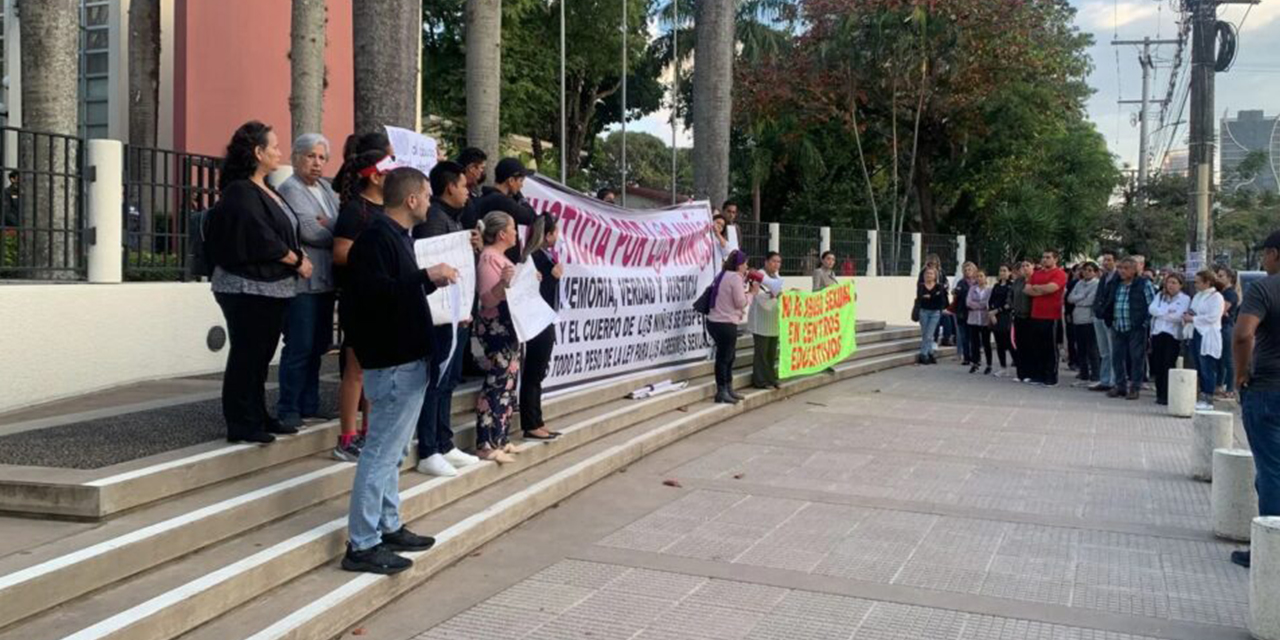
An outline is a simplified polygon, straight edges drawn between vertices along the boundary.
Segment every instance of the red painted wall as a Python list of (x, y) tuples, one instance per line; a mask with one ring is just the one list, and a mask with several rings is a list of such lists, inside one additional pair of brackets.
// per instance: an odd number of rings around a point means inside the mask
[[(245, 121), (257, 119), (274, 126), (286, 155), (291, 147), (289, 106), (290, 80), (289, 58), (291, 10), (289, 0), (175, 0), (175, 58), (174, 139), (177, 150), (220, 156), (235, 129)], [(327, 50), (325, 55), (328, 83), (324, 99), (323, 132), (334, 147), (326, 174), (333, 175), (339, 167), (342, 143), (353, 128), (353, 80), (351, 0), (328, 0)]]

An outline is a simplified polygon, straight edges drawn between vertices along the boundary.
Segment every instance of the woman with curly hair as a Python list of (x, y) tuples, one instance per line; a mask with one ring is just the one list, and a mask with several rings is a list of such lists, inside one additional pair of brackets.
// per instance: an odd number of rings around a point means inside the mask
[(288, 302), (296, 295), (298, 277), (309, 278), (313, 268), (299, 244), (297, 218), (282, 197), (265, 180), (282, 162), (277, 136), (268, 125), (253, 120), (237, 129), (227, 147), (220, 174), (220, 199), (209, 214), (207, 236), (210, 257), (215, 265), (210, 285), (227, 322), (230, 347), (223, 381), (222, 406), (229, 442), (273, 443), (276, 434), (292, 434), (298, 431), (267, 414), (265, 388), (269, 367), (281, 337)]

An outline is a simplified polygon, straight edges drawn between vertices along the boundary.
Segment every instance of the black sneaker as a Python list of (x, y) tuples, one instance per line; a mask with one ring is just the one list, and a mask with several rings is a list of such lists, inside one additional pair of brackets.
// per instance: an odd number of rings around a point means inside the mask
[(1250, 568), (1251, 562), (1251, 552), (1246, 550), (1241, 550), (1239, 551), (1233, 551), (1230, 556), (1231, 562), (1247, 569)]
[(391, 551), (400, 552), (410, 552), (425, 551), (431, 548), (435, 542), (434, 538), (415, 534), (402, 526), (397, 532), (382, 534), (382, 545)]
[(268, 419), (265, 429), (267, 433), (279, 435), (294, 435), (298, 433), (298, 429), (283, 423), (277, 419)]
[(372, 573), (386, 575), (392, 575), (408, 569), (413, 565), (412, 561), (395, 554), (383, 544), (361, 551), (355, 551), (348, 542), (347, 550), (342, 560), (341, 567), (347, 571)]

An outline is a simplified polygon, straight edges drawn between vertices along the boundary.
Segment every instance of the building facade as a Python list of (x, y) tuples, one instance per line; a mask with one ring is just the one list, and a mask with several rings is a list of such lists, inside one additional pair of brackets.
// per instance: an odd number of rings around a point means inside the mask
[[(286, 149), (289, 137), (290, 45), (291, 3), (285, 0), (160, 0), (160, 65), (157, 146), (165, 149), (220, 156), (235, 127), (254, 118), (275, 126)], [(80, 134), (85, 137), (129, 140), (128, 0), (81, 0), (80, 101)], [(352, 0), (328, 0), (324, 132), (335, 146), (327, 173), (335, 173), (340, 160), (340, 146), (353, 127)], [(7, 126), (21, 127), (20, 19), (21, 3), (40, 0), (1, 0), (0, 59), (4, 80), (0, 88), (0, 112)]]
[[(1221, 158), (1220, 166), (1222, 189), (1226, 191), (1248, 189), (1260, 192), (1280, 193), (1280, 178), (1278, 174), (1280, 155), (1280, 116), (1266, 116), (1263, 110), (1241, 110), (1235, 118), (1227, 117), (1222, 119), (1220, 140)], [(1252, 152), (1262, 152), (1266, 158), (1263, 168), (1252, 178), (1244, 179), (1237, 173), (1240, 165)]]

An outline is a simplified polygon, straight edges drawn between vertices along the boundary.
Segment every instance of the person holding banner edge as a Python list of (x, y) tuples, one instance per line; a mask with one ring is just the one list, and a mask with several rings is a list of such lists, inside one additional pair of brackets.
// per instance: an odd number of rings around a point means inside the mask
[[(429, 327), (432, 345), (428, 386), (425, 391), (423, 406), (417, 420), (417, 448), (419, 460), (417, 470), (421, 473), (441, 477), (455, 477), (458, 469), (476, 463), (479, 459), (454, 447), (451, 421), (453, 392), (461, 381), (463, 356), (461, 352), (470, 343), (471, 327), (469, 321), (458, 323), (456, 334), (450, 324)], [(468, 197), (467, 178), (464, 166), (444, 160), (432, 168), (430, 175), (433, 196), (425, 221), (413, 227), (413, 238), (420, 239), (439, 236), (463, 231)], [(478, 249), (480, 245), (479, 231), (472, 230), (473, 247)], [(440, 371), (447, 358), (450, 362), (447, 371)], [(459, 345), (455, 354), (454, 345)]]
[[(542, 412), (542, 385), (549, 372), (549, 366), (556, 339), (554, 322), (538, 335), (526, 343), (519, 392), (519, 409), (524, 439), (543, 440), (553, 440), (561, 434), (546, 428)], [(544, 301), (554, 310), (558, 310), (559, 282), (563, 274), (563, 267), (553, 250), (559, 235), (556, 218), (548, 214), (541, 214), (531, 228), (523, 256), (524, 260), (532, 260), (540, 276), (539, 291)]]
[(485, 247), (480, 256), (476, 274), (480, 303), (480, 309), (475, 325), (475, 336), (485, 354), (479, 363), (485, 374), (476, 407), (476, 452), (481, 459), (506, 464), (516, 461), (510, 454), (516, 452), (508, 436), (510, 420), (515, 411), (517, 382), (521, 363), (520, 347), (506, 302), (506, 292), (515, 276), (515, 264), (504, 255), (518, 244), (515, 220), (504, 211), (492, 211), (485, 215), (481, 223), (481, 232)]
[(733, 367), (736, 354), (737, 327), (742, 321), (752, 299), (761, 290), (758, 279), (747, 285), (748, 257), (742, 250), (733, 250), (724, 261), (721, 273), (717, 275), (711, 287), (710, 298), (712, 305), (706, 320), (706, 327), (715, 345), (715, 376), (717, 388), (715, 403), (735, 404), (745, 398), (733, 392)]

